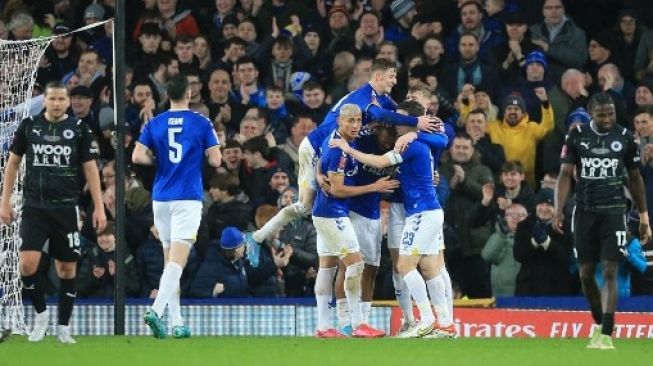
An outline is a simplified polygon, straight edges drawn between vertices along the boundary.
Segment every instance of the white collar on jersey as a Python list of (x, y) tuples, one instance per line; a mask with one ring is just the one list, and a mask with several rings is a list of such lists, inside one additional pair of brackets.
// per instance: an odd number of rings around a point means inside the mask
[(592, 119), (590, 122), (590, 127), (595, 134), (601, 136), (605, 136), (609, 134), (611, 132), (609, 131), (605, 133), (602, 133), (598, 132), (598, 130), (595, 125), (595, 123)]

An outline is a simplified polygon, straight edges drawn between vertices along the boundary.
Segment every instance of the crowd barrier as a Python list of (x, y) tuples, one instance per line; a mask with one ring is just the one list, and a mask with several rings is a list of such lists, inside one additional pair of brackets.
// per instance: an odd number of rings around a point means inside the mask
[[(499, 298), (482, 300), (456, 301), (455, 320), (460, 337), (539, 337), (566, 338), (588, 337), (593, 324), (584, 298)], [(228, 299), (182, 300), (182, 315), (195, 336), (313, 336), (317, 322), (314, 298), (294, 299)], [(653, 297), (620, 299), (620, 311), (629, 311), (616, 314), (615, 336), (619, 338), (653, 338)], [(113, 302), (109, 300), (90, 301), (80, 299), (76, 304), (71, 321), (72, 330), (74, 335), (112, 335), (114, 327), (114, 311)], [(394, 302), (377, 302), (372, 309), (370, 324), (391, 334), (395, 334), (400, 325), (401, 313)], [(142, 299), (127, 300), (125, 330), (127, 335), (149, 335), (149, 330), (142, 320), (142, 316), (149, 308), (152, 300)], [(51, 312), (51, 335), (56, 329), (56, 302), (50, 302), (48, 306)], [(31, 329), (34, 319), (33, 308), (25, 304), (26, 325)], [(332, 309), (332, 319), (336, 318), (335, 309)], [(166, 314), (165, 321), (169, 325), (169, 319)], [(496, 308), (487, 307), (496, 304)]]

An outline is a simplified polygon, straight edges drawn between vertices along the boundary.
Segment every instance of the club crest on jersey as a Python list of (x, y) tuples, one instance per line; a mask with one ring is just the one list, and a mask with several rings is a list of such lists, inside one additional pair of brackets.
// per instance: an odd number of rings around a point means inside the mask
[(370, 104), (373, 104), (378, 106), (379, 105), (376, 94), (374, 93), (371, 98)]
[(71, 130), (69, 129), (65, 129), (62, 134), (65, 139), (72, 139), (74, 136), (74, 132)]
[(619, 141), (613, 141), (610, 146), (611, 150), (615, 152), (618, 152), (622, 150), (623, 148), (623, 146), (621, 142)]
[(337, 172), (345, 175), (351, 177), (356, 175), (358, 171), (358, 165), (351, 157), (353, 169), (349, 170), (346, 170), (350, 157), (343, 153), (343, 154), (340, 158), (338, 165)]

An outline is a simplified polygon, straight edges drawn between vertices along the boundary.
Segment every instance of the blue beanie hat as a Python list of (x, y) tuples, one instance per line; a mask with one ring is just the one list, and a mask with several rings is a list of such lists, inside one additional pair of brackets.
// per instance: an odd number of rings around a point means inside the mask
[(543, 66), (545, 73), (548, 67), (547, 59), (545, 54), (540, 51), (532, 51), (526, 56), (525, 61), (524, 67), (527, 67), (529, 64), (534, 63), (538, 63)]
[(566, 128), (568, 130), (570, 126), (574, 123), (589, 124), (591, 120), (591, 116), (588, 113), (583, 107), (579, 107), (568, 115), (565, 122)]
[(393, 16), (396, 20), (400, 19), (405, 15), (411, 10), (417, 6), (413, 0), (394, 0), (390, 5), (390, 9)]
[(235, 227), (230, 226), (223, 229), (221, 236), (220, 243), (221, 248), (229, 250), (238, 248), (244, 243), (244, 239), (243, 235), (240, 230)]

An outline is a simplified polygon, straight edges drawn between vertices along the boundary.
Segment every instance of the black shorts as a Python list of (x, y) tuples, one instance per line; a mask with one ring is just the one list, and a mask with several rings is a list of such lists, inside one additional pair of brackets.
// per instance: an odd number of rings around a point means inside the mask
[(597, 213), (578, 210), (575, 210), (573, 217), (573, 237), (579, 263), (597, 263), (603, 260), (614, 261), (618, 261), (621, 257), (619, 249), (626, 244), (626, 231), (625, 218), (624, 214), (613, 214)]
[(43, 251), (46, 243), (48, 243), (48, 252), (52, 258), (65, 262), (74, 262), (79, 260), (81, 252), (78, 224), (79, 211), (76, 207), (54, 208), (45, 208), (23, 207), (22, 218), (20, 226), (20, 234), (22, 241), (20, 251)]

